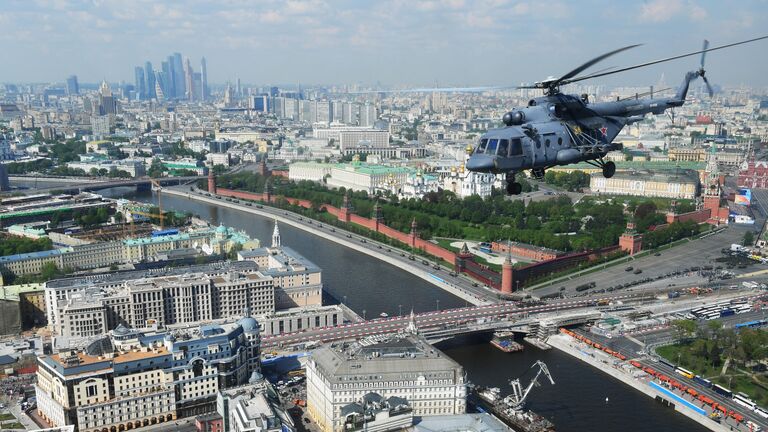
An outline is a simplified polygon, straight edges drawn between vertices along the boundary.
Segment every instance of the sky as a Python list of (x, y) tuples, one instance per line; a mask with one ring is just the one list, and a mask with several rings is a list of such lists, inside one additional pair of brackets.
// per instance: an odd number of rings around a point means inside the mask
[[(707, 0), (377, 0), (256, 0), (179, 1), (163, 0), (1, 0), (0, 9), (0, 46), (4, 65), (0, 68), (0, 82), (62, 82), (68, 75), (76, 74), (81, 82), (133, 80), (133, 68), (149, 60), (159, 70), (161, 61), (174, 51), (189, 59), (197, 72), (202, 55), (207, 58), (209, 83), (222, 83), (237, 80), (258, 85), (281, 84), (380, 84), (390, 86), (434, 86), (513, 85), (561, 75), (601, 53), (638, 42), (644, 45), (617, 55), (592, 68), (621, 67), (699, 49), (705, 37), (715, 46), (768, 34), (768, 0), (711, 1)], [(707, 55), (707, 74), (712, 82), (724, 85), (768, 86), (768, 40)], [(656, 83), (663, 72), (667, 84), (678, 84), (686, 70), (697, 68), (699, 59), (693, 57), (603, 79), (595, 84), (624, 85), (648, 85)]]

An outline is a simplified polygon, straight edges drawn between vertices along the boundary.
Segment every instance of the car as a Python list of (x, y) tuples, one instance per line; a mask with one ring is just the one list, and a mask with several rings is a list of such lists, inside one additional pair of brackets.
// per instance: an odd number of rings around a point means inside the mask
[(632, 273), (637, 274), (641, 274), (642, 272), (642, 270), (641, 269), (637, 269)]
[(409, 258), (407, 259), (411, 260), (415, 260), (415, 257), (412, 255), (411, 255), (407, 257)]
[(351, 238), (352, 237), (351, 234), (346, 234), (347, 239), (348, 238)]
[(307, 418), (305, 418), (303, 419), (305, 423), (309, 424), (310, 422), (311, 421)]
[(245, 204), (245, 205), (250, 207), (251, 205), (252, 207), (252, 203), (248, 202), (246, 203)]
[(626, 271), (628, 272), (633, 270), (633, 267), (631, 266), (629, 266), (625, 268), (625, 272)]
[(661, 253), (659, 252), (657, 252), (653, 255), (656, 256), (661, 256)]

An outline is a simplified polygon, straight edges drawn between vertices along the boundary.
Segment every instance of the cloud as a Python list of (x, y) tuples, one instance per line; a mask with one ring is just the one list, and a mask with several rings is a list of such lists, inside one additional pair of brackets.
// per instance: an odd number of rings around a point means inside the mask
[(639, 20), (642, 22), (659, 23), (666, 22), (672, 19), (683, 15), (693, 21), (701, 21), (708, 18), (708, 11), (692, 0), (685, 2), (682, 0), (649, 0), (640, 7)]

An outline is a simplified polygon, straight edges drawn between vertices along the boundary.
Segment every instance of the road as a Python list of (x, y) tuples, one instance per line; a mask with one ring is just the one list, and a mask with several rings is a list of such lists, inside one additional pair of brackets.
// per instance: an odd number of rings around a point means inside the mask
[(411, 253), (389, 245), (372, 240), (337, 227), (328, 225), (288, 211), (232, 198), (218, 198), (208, 197), (207, 192), (201, 191), (193, 187), (174, 187), (173, 190), (207, 201), (212, 201), (217, 204), (224, 204), (242, 211), (251, 212), (255, 210), (261, 213), (288, 219), (294, 225), (311, 233), (317, 233), (318, 229), (324, 231), (324, 236), (343, 245), (351, 241), (356, 242), (356, 246), (378, 254), (383, 254), (395, 265), (402, 267), (408, 267), (415, 266), (422, 267), (429, 276), (428, 280), (441, 288), (442, 283), (461, 291), (483, 302), (497, 302), (502, 301), (499, 291), (491, 288), (486, 287), (463, 275), (454, 273), (452, 268), (448, 268), (431, 260), (417, 256), (409, 259)]
[[(735, 403), (732, 399), (723, 396), (695, 381), (684, 377), (675, 372), (674, 368), (660, 362), (651, 357), (644, 355), (640, 346), (634, 342), (624, 337), (618, 338), (606, 338), (590, 332), (579, 329), (575, 331), (580, 333), (588, 338), (624, 355), (629, 359), (638, 361), (644, 366), (648, 366), (678, 381), (685, 386), (693, 388), (698, 392), (709, 397), (719, 404), (727, 407), (729, 411), (733, 410), (743, 415), (748, 419), (760, 425), (764, 428), (768, 428), (768, 422), (760, 416), (744, 407)], [(695, 401), (695, 405), (701, 405), (701, 401)], [(729, 425), (735, 424), (735, 421), (729, 420)], [(706, 407), (705, 410), (709, 411), (711, 408)], [(743, 425), (741, 430), (746, 430)]]
[[(528, 306), (519, 306), (510, 302), (471, 307), (459, 308), (430, 312), (414, 315), (414, 321), (417, 328), (445, 328), (484, 319), (496, 319), (513, 315), (522, 315), (526, 316), (592, 307), (600, 300), (615, 301), (621, 300), (625, 302), (640, 298), (641, 294), (620, 294), (615, 295), (591, 298), (557, 300), (538, 305)], [(262, 347), (276, 347), (316, 341), (326, 341), (359, 338), (372, 335), (397, 332), (405, 328), (409, 323), (410, 315), (380, 318), (332, 327), (324, 327), (277, 335), (262, 336)]]
[[(561, 286), (566, 286), (566, 292), (571, 293), (576, 286), (595, 282), (597, 289), (605, 289), (650, 278), (667, 275), (694, 267), (701, 267), (707, 265), (726, 267), (715, 259), (725, 256), (720, 251), (734, 243), (740, 243), (746, 231), (755, 229), (751, 226), (730, 226), (720, 232), (703, 238), (688, 241), (668, 249), (658, 252), (658, 256), (651, 254), (632, 259), (625, 264), (619, 264), (532, 291), (537, 295), (551, 294), (559, 291)], [(730, 269), (736, 273), (754, 271), (758, 267), (766, 267), (756, 263), (753, 267), (742, 271), (738, 269)], [(642, 270), (641, 274), (634, 274), (635, 270)], [(626, 270), (629, 266), (633, 268), (631, 272)]]

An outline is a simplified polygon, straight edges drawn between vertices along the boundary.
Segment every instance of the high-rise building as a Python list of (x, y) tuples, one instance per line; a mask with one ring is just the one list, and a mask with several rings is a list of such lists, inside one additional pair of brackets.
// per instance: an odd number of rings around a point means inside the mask
[(76, 75), (72, 75), (67, 78), (66, 83), (66, 91), (67, 95), (70, 95), (79, 94), (79, 87), (78, 80)]
[(162, 89), (164, 93), (165, 98), (172, 98), (174, 94), (173, 79), (172, 66), (171, 57), (168, 57), (168, 60), (162, 62), (162, 79)]
[[(99, 93), (99, 115), (113, 115), (117, 113), (116, 103), (110, 87), (104, 80), (100, 86)], [(137, 67), (137, 74), (140, 69), (143, 75), (143, 69)]]
[(146, 99), (146, 85), (144, 75), (144, 70), (140, 65), (135, 68), (135, 90), (137, 99), (142, 100)]
[(110, 123), (110, 119), (108, 115), (95, 115), (91, 117), (91, 122), (92, 134), (96, 137), (106, 137), (111, 134)]
[(146, 99), (152, 99), (156, 98), (155, 83), (155, 74), (151, 62), (147, 61), (145, 64), (145, 72), (146, 84), (145, 88), (146, 92)]
[(190, 62), (189, 58), (185, 58), (184, 69), (185, 86), (186, 90), (185, 95), (185, 99), (190, 100), (194, 100), (195, 89), (193, 79), (193, 71)]
[(359, 125), (366, 127), (373, 127), (373, 126), (377, 118), (376, 108), (373, 104), (367, 103), (360, 107)]
[(174, 82), (175, 94), (174, 94), (177, 99), (183, 99), (186, 95), (186, 87), (185, 82), (184, 67), (181, 54), (177, 52), (171, 56), (172, 64), (172, 69), (174, 76)]
[(207, 63), (205, 57), (202, 57), (201, 62), (201, 99), (205, 101), (209, 98), (209, 93), (207, 77)]

